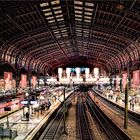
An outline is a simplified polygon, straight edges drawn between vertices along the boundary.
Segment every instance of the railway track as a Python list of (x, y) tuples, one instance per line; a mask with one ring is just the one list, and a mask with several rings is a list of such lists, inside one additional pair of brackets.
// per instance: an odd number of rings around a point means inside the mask
[(87, 119), (88, 121), (85, 110), (83, 103), (82, 97), (80, 96), (78, 97), (77, 106), (77, 112), (78, 124), (79, 136), (80, 140), (92, 140), (92, 136), (89, 126)]
[[(56, 113), (52, 115), (50, 121), (49, 119), (49, 123), (47, 123), (44, 129), (40, 131), (38, 136), (33, 139), (35, 140), (52, 140), (56, 139), (62, 134), (63, 128), (63, 117), (64, 113), (63, 113), (64, 111), (63, 104)], [(66, 101), (66, 104), (67, 108), (71, 105), (71, 101), (73, 97), (74, 96), (70, 96)], [(67, 112), (66, 109), (65, 112)]]
[(132, 139), (128, 137), (116, 124), (109, 119), (97, 105), (92, 101), (90, 97), (87, 97), (87, 103), (92, 116), (94, 116), (96, 120), (99, 124), (102, 129), (103, 129), (109, 140), (128, 140)]

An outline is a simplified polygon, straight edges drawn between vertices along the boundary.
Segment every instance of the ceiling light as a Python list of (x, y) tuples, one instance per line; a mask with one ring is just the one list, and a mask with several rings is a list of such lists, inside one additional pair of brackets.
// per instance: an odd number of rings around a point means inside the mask
[(47, 2), (43, 3), (42, 4), (41, 2), (40, 7), (44, 7), (49, 5), (49, 3)]

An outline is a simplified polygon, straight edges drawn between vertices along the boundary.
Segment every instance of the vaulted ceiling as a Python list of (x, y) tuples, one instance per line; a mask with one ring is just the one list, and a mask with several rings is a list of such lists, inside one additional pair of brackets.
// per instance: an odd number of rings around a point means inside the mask
[(114, 68), (121, 69), (127, 65), (131, 61), (132, 63), (138, 61), (139, 63), (140, 43), (140, 0), (112, 0), (108, 1), (102, 0), (43, 0), (41, 1), (32, 1), (10, 2), (0, 1), (0, 35), (1, 61), (7, 61), (13, 65), (26, 68), (29, 70), (34, 70), (40, 73), (46, 73), (52, 71), (58, 67), (73, 65), (77, 66), (82, 65), (97, 66), (101, 67), (110, 72), (114, 70)]

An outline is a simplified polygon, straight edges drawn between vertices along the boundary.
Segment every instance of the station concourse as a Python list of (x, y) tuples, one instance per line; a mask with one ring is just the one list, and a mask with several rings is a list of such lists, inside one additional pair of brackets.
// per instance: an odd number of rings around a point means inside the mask
[(140, 140), (140, 46), (140, 0), (51, 0), (17, 1), (0, 0), (0, 140), (10, 139), (19, 140), (72, 140), (131, 140)]

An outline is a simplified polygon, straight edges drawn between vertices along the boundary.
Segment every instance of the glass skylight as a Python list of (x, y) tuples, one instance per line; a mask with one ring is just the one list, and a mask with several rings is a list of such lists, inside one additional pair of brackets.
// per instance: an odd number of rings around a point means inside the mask
[(91, 20), (88, 20), (84, 19), (84, 22), (91, 22)]
[(93, 9), (89, 8), (85, 8), (86, 11), (93, 11)]
[(83, 3), (83, 2), (76, 0), (73, 2), (78, 5), (82, 5)]
[(57, 21), (61, 21), (65, 19), (62, 18), (58, 18), (60, 19), (57, 19)]
[(49, 16), (52, 15), (52, 12), (48, 12), (44, 13), (45, 16)]
[(60, 5), (59, 7), (53, 7), (54, 10), (60, 10), (61, 9)]
[(75, 18), (75, 20), (79, 21), (83, 21), (82, 20), (81, 18)]
[(60, 1), (58, 0), (54, 1), (51, 1), (52, 6), (53, 5), (58, 4), (60, 4)]
[(50, 20), (47, 22), (51, 23), (55, 22), (55, 20)]
[(56, 15), (56, 18), (60, 18), (64, 16), (62, 15)]
[(75, 9), (82, 10), (83, 7), (78, 6), (74, 6)]
[(55, 18), (53, 17), (47, 17), (48, 20), (53, 19)]
[(84, 18), (88, 19), (92, 19), (92, 17), (88, 16), (84, 16)]
[(92, 15), (92, 12), (84, 12), (85, 15)]
[(85, 2), (86, 7), (87, 6), (89, 6), (93, 7), (95, 5), (93, 3)]
[(75, 14), (76, 13), (82, 14), (82, 11), (80, 10), (75, 10)]
[(60, 10), (58, 10), (53, 12), (56, 14), (59, 14), (63, 12)]
[(82, 19), (82, 15), (79, 15), (75, 14), (75, 17), (81, 17)]
[(49, 7), (48, 9), (44, 9), (41, 11), (46, 12), (51, 11), (51, 9)]
[(40, 7), (44, 7), (49, 5), (49, 3), (47, 2), (43, 3), (42, 4), (41, 2)]

